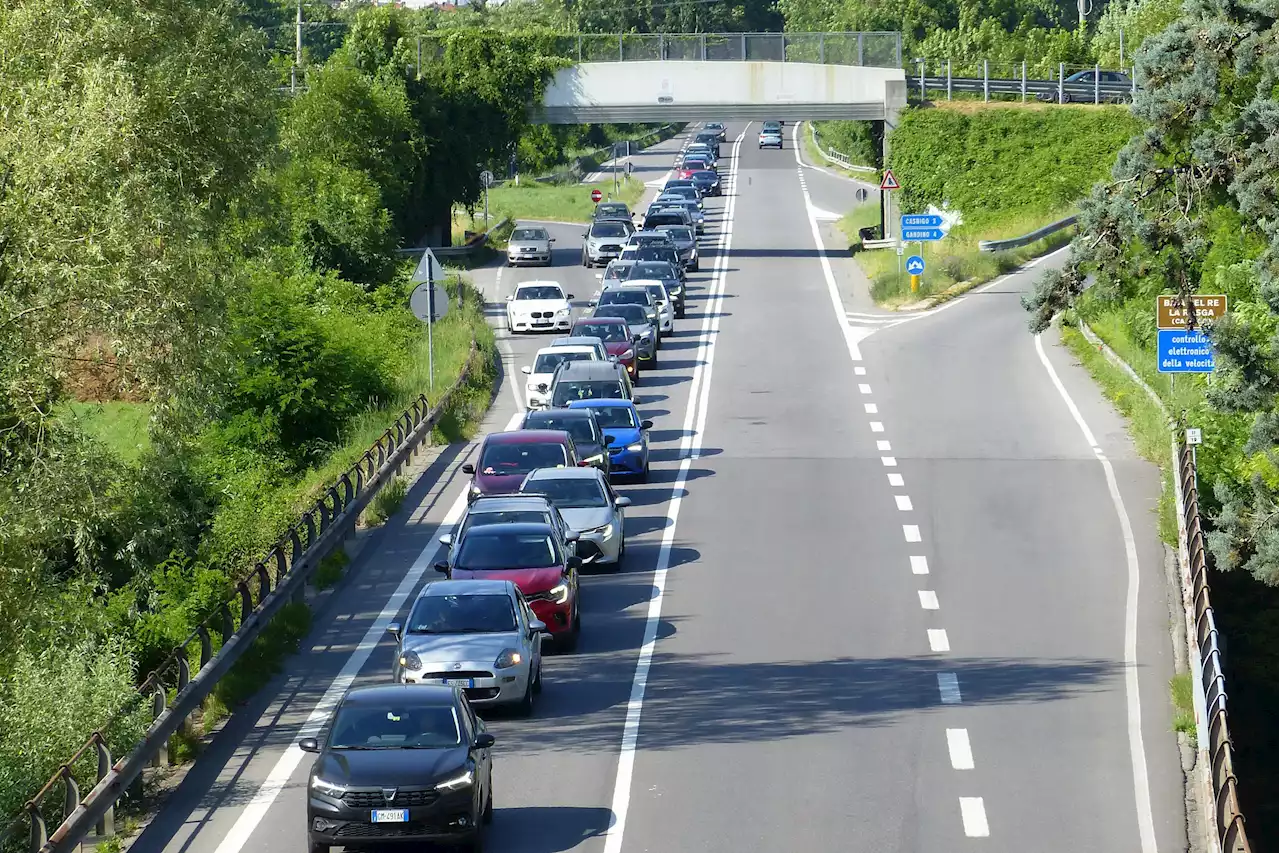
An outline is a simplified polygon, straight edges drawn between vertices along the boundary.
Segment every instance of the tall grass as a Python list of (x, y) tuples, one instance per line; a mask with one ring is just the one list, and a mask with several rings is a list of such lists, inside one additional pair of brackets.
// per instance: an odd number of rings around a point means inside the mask
[(67, 404), (65, 409), (71, 421), (88, 435), (106, 445), (114, 454), (127, 463), (133, 463), (151, 443), (148, 430), (152, 406), (146, 402), (109, 401), (105, 402), (72, 402)]
[[(590, 196), (593, 189), (600, 189), (606, 200), (617, 200), (634, 207), (644, 193), (644, 183), (634, 178), (620, 180), (620, 191), (615, 195), (613, 179), (592, 184), (547, 184), (530, 182), (493, 188), (489, 190), (491, 221), (507, 217), (519, 220), (536, 220), (569, 222), (586, 224), (591, 221), (595, 206)], [(494, 220), (495, 210), (498, 214)]]

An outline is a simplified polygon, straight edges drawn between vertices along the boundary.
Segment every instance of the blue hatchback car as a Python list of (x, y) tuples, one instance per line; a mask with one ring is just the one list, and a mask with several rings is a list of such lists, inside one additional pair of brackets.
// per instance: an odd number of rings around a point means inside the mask
[(609, 440), (610, 466), (611, 473), (638, 476), (641, 482), (647, 481), (649, 472), (649, 457), (650, 453), (647, 431), (653, 427), (652, 420), (642, 420), (632, 401), (624, 399), (588, 399), (571, 401), (567, 407), (573, 409), (588, 409), (593, 413), (601, 430)]

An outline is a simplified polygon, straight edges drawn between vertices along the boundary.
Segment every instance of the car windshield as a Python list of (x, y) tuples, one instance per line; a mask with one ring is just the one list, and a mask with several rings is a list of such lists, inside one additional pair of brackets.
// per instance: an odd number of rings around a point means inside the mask
[(545, 495), (556, 506), (562, 509), (572, 508), (604, 507), (608, 505), (606, 497), (597, 479), (544, 477), (526, 484), (529, 491)]
[(662, 279), (667, 278), (674, 278), (675, 276), (670, 264), (666, 262), (649, 261), (638, 263), (632, 267), (629, 278), (633, 279), (648, 278)]
[(589, 407), (601, 429), (618, 429), (635, 428), (637, 424), (632, 411), (629, 407), (618, 406)]
[(568, 461), (564, 446), (558, 443), (497, 443), (486, 448), (479, 466), (480, 472), (485, 475), (524, 475), (539, 467), (564, 467)]
[(636, 249), (636, 253), (635, 260), (639, 261), (654, 260), (663, 260), (673, 262), (676, 260), (674, 247), (662, 246), (649, 246)]
[(590, 230), (590, 236), (595, 237), (623, 237), (627, 235), (627, 229), (622, 223), (613, 221), (605, 221), (594, 224)]
[(644, 285), (655, 302), (663, 301), (667, 299), (668, 295), (663, 284), (657, 283)]
[(612, 264), (607, 268), (603, 278), (606, 280), (622, 280), (626, 277), (630, 268), (630, 264)]
[(547, 230), (536, 228), (517, 228), (512, 233), (508, 241), (546, 241), (549, 237)]
[(608, 290), (602, 293), (598, 305), (603, 306), (619, 304), (638, 305), (649, 305), (649, 300), (645, 291), (638, 288), (631, 287)]
[(694, 238), (692, 234), (692, 229), (688, 226), (664, 226), (663, 230), (669, 234), (674, 241), (685, 242), (693, 242)]
[(557, 406), (566, 406), (569, 401), (587, 399), (625, 399), (621, 382), (614, 380), (577, 381), (571, 380), (558, 383), (553, 393), (552, 405)]
[(551, 536), (546, 533), (513, 533), (500, 527), (496, 529), (475, 528), (463, 539), (454, 563), (456, 568), (473, 571), (546, 568), (559, 565), (559, 558)]
[(525, 428), (532, 429), (553, 429), (567, 431), (577, 445), (598, 443), (598, 437), (594, 429), (591, 419), (579, 417), (569, 417), (552, 412), (530, 414), (527, 418), (525, 424)]
[(551, 523), (545, 511), (539, 510), (501, 510), (499, 511), (473, 511), (468, 513), (459, 531), (458, 540), (470, 528), (481, 525), (523, 523)]
[(537, 358), (532, 372), (536, 374), (548, 374), (553, 373), (558, 365), (565, 362), (592, 360), (592, 354), (587, 352), (551, 352), (540, 354)]
[[(684, 220), (680, 215), (672, 213), (663, 213), (650, 216), (646, 220), (646, 227), (656, 227), (660, 225), (665, 225), (684, 224)], [(640, 248), (648, 248), (643, 246)]]
[(425, 596), (416, 602), (408, 622), (407, 634), (420, 634), (508, 633), (517, 630), (516, 616), (510, 599), (506, 595), (482, 594)]
[(574, 328), (574, 335), (594, 336), (605, 342), (624, 342), (630, 340), (631, 336), (625, 323), (599, 323), (585, 324)]
[(641, 234), (634, 237), (633, 241), (633, 245), (643, 246), (656, 244), (661, 245), (669, 242), (669, 238), (664, 234)]
[(555, 300), (559, 300), (564, 298), (563, 292), (557, 285), (535, 285), (537, 286), (520, 287), (517, 291), (516, 296), (516, 300), (542, 300), (546, 299)]
[(596, 216), (615, 215), (619, 214), (626, 215), (628, 211), (626, 204), (617, 202), (602, 202), (596, 206)]
[(649, 322), (646, 306), (632, 303), (626, 304), (614, 303), (599, 306), (594, 315), (598, 317), (616, 317), (625, 321), (630, 325), (643, 325)]
[(335, 750), (405, 749), (436, 749), (458, 746), (461, 742), (460, 728), (452, 706), (415, 706), (367, 707), (344, 705), (336, 713), (328, 746)]

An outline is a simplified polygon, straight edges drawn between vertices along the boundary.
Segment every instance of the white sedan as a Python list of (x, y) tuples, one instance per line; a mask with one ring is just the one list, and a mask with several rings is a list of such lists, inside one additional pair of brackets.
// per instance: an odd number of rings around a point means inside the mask
[(567, 294), (558, 282), (535, 281), (518, 284), (515, 294), (507, 297), (507, 325), (509, 333), (523, 332), (569, 330), (572, 324), (570, 301), (574, 294)]
[(530, 411), (548, 407), (549, 388), (556, 368), (563, 362), (585, 360), (603, 360), (596, 349), (587, 345), (564, 345), (543, 348), (538, 350), (533, 365), (522, 366), (522, 372), (528, 376), (526, 393), (527, 407)]

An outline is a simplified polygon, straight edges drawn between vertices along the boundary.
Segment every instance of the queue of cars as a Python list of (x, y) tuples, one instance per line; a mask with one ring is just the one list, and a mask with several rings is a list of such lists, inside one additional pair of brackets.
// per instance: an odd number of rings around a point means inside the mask
[[(601, 203), (583, 244), (583, 265), (607, 264), (588, 316), (572, 317), (572, 294), (556, 281), (522, 282), (506, 302), (506, 324), (509, 332), (561, 332), (525, 368), (527, 410), (518, 429), (487, 435), (463, 472), (469, 476), (466, 508), (451, 532), (440, 537), (446, 556), (432, 567), (444, 578), (423, 586), (404, 621), (387, 626), (396, 644), (389, 684), (351, 689), (339, 702), (326, 739), (303, 738), (298, 747), (317, 755), (308, 784), (307, 830), (310, 853), (390, 841), (454, 845), (479, 853), (494, 812), (492, 748), (496, 741), (475, 709), (505, 705), (530, 714), (543, 687), (543, 651), (572, 651), (581, 632), (580, 574), (587, 565), (621, 567), (626, 555), (626, 509), (632, 502), (613, 487), (617, 477), (649, 478), (651, 421), (642, 418), (633, 398), (642, 367), (655, 367), (663, 338), (686, 313), (687, 272), (700, 266), (697, 240), (705, 196), (720, 192), (715, 167), (724, 126), (709, 124), (681, 156), (681, 167), (637, 228), (626, 205)], [(543, 228), (519, 228), (514, 231), (507, 263), (550, 263), (552, 239)], [(705, 171), (715, 179), (692, 177)]]

